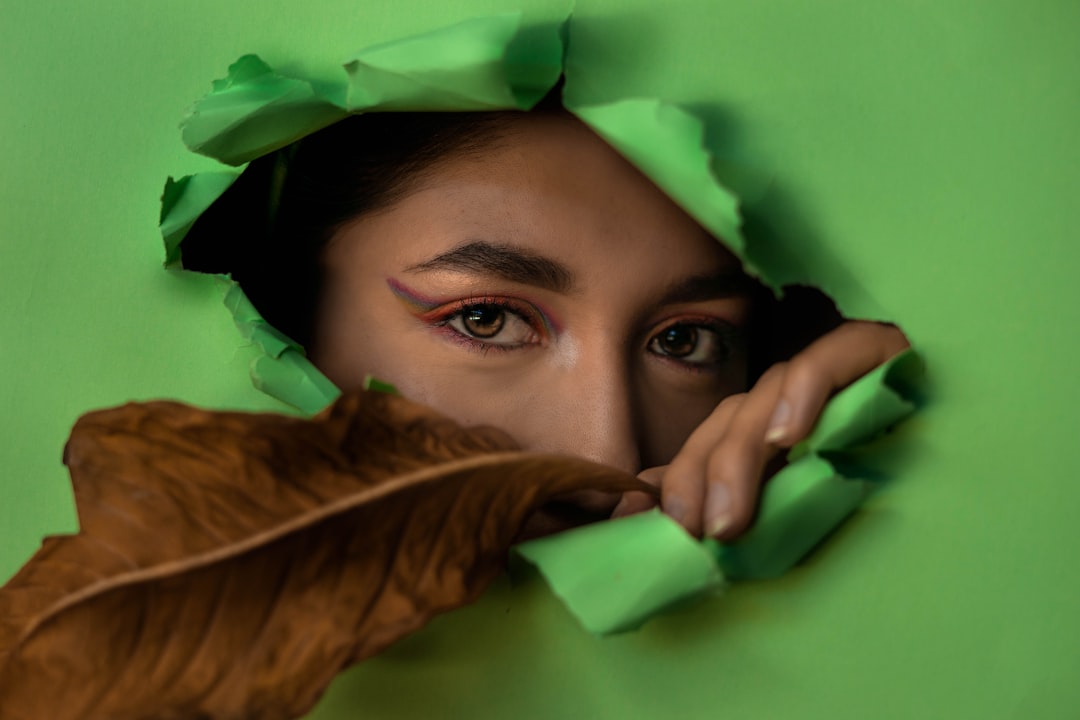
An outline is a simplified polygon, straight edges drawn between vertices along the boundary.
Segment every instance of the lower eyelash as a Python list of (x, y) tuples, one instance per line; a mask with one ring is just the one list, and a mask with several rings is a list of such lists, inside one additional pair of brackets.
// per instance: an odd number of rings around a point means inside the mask
[(500, 352), (505, 352), (519, 349), (519, 346), (488, 343), (472, 338), (442, 324), (436, 326), (443, 335), (449, 340), (456, 343), (469, 350), (485, 355), (491, 351)]

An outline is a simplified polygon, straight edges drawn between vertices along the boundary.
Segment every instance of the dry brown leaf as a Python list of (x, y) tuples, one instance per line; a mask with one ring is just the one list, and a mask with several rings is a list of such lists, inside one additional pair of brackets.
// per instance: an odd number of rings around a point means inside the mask
[(584, 460), (522, 453), (501, 433), (487, 429), (464, 429), (422, 407), (390, 395), (367, 393), (345, 397), (315, 420), (240, 413), (211, 413), (172, 403), (133, 405), (86, 415), (76, 425), (66, 451), (82, 529), (77, 535), (52, 538), (0, 592), (0, 717), (12, 720), (123, 718), (295, 718), (309, 710), (336, 673), (424, 625), (432, 616), (474, 600), (503, 567), (507, 549), (532, 512), (548, 501), (586, 488), (616, 492), (642, 488), (636, 478)]

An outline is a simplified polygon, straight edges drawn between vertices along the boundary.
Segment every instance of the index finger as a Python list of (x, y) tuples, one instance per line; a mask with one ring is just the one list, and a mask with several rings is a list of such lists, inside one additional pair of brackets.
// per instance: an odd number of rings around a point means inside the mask
[(798, 354), (789, 362), (780, 391), (777, 403), (766, 432), (766, 441), (779, 447), (791, 447), (809, 434), (829, 397), (909, 347), (909, 341), (896, 326), (868, 321), (853, 321), (844, 324), (819, 339)]

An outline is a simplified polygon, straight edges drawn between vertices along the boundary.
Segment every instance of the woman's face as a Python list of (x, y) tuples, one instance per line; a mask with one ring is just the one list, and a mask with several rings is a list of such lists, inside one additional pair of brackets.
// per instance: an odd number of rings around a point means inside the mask
[(525, 115), (509, 124), (483, 152), (452, 155), (421, 176), (400, 201), (342, 227), (323, 255), (326, 277), (311, 358), (340, 388), (358, 388), (368, 374), (395, 385), (406, 397), (428, 404), (466, 425), (492, 424), (510, 433), (525, 449), (579, 455), (632, 472), (669, 462), (690, 433), (725, 396), (745, 390), (747, 380), (744, 332), (750, 305), (738, 261), (629, 163), (573, 117), (556, 115)]

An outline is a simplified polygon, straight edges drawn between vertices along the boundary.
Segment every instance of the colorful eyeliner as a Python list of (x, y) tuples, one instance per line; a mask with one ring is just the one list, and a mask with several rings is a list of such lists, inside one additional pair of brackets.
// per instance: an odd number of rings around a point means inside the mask
[[(538, 319), (546, 338), (550, 338), (560, 331), (560, 327), (553, 321), (549, 313), (535, 303), (517, 299), (491, 295), (466, 297), (459, 300), (440, 300), (428, 297), (406, 286), (394, 278), (387, 278), (386, 282), (392, 293), (419, 319), (428, 323), (435, 323), (440, 319), (440, 315), (448, 316), (457, 311), (476, 305), (494, 305), (521, 316), (523, 320), (532, 324)], [(452, 306), (456, 309), (444, 314), (446, 306)]]

